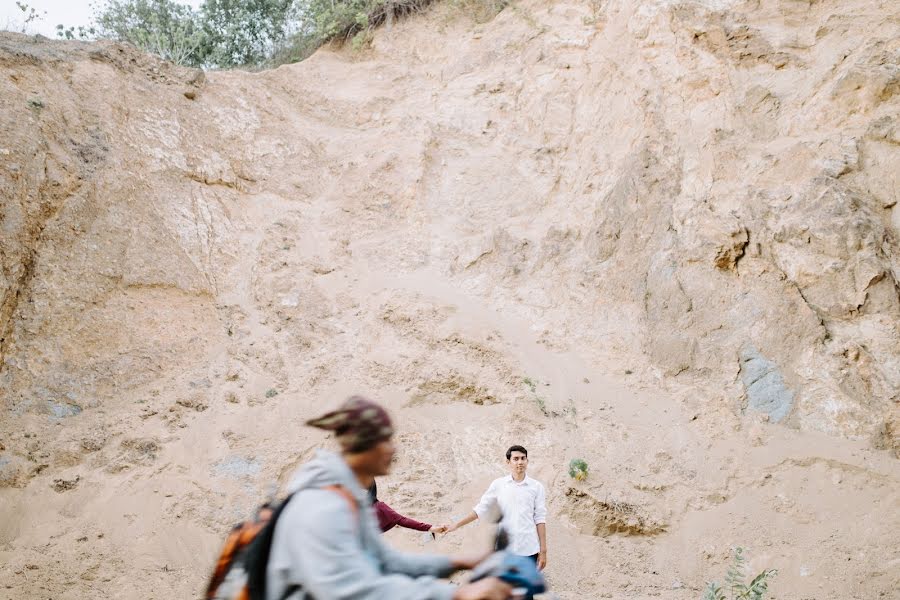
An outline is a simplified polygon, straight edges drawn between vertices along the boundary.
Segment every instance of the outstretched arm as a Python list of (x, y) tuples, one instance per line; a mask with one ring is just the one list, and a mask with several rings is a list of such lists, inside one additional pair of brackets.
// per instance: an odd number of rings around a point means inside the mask
[(397, 522), (397, 526), (424, 532), (431, 531), (433, 528), (431, 524), (424, 523), (398, 514), (399, 518)]
[(460, 520), (447, 526), (447, 534), (454, 531), (478, 519), (478, 516), (476, 512), (472, 511)]
[(420, 522), (402, 515), (382, 501), (378, 501), (375, 505), (376, 514), (377, 514), (382, 531), (386, 531), (395, 526), (421, 531), (430, 531), (433, 527), (429, 524)]
[(461, 519), (448, 527), (448, 533), (456, 530), (480, 518), (485, 518), (496, 505), (497, 501), (497, 488), (494, 482), (483, 495), (478, 503), (471, 512)]

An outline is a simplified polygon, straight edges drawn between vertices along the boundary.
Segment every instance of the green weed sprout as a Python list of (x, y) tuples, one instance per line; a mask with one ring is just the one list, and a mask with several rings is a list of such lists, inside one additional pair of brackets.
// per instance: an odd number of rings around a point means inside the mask
[(568, 474), (577, 481), (582, 481), (586, 479), (588, 474), (588, 465), (583, 459), (578, 458), (570, 460)]
[(726, 574), (724, 586), (720, 586), (715, 582), (708, 583), (701, 600), (764, 600), (768, 589), (769, 580), (777, 574), (777, 569), (765, 569), (753, 578), (750, 583), (746, 585), (746, 560), (743, 554), (743, 549), (739, 547), (734, 550), (733, 562)]

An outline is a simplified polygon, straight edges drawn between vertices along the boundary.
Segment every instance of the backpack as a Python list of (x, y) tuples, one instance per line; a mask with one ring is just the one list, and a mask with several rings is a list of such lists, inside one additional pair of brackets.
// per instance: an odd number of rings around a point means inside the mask
[[(221, 551), (205, 594), (206, 600), (266, 600), (266, 572), (276, 523), (283, 511), (294, 495), (290, 494), (279, 503), (267, 502), (258, 508), (254, 517), (234, 526), (229, 534)], [(346, 499), (355, 515), (358, 509), (355, 499), (347, 489), (337, 484), (323, 488), (333, 491)], [(283, 599), (298, 591), (299, 586), (293, 586), (284, 591)]]

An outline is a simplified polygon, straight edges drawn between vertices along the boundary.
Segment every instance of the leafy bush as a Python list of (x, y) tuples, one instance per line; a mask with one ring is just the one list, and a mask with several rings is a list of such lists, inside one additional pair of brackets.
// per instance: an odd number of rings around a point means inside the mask
[[(200, 67), (270, 66), (303, 60), (328, 41), (351, 42), (355, 49), (371, 43), (373, 28), (419, 11), (430, 5), (435, 0), (205, 0), (197, 10), (176, 0), (107, 0), (94, 8), (93, 25), (86, 27), (57, 26), (57, 36), (68, 39), (106, 38), (126, 42), (178, 64)], [(479, 22), (490, 20), (507, 4), (508, 0), (450, 0)]]
[(578, 481), (582, 481), (586, 479), (588, 474), (588, 465), (583, 459), (577, 458), (571, 460), (569, 464), (569, 468), (568, 472), (570, 476)]
[[(297, 29), (273, 52), (270, 62), (277, 65), (301, 61), (311, 55), (323, 44), (333, 39), (339, 39), (343, 42), (354, 38), (359, 33), (368, 31), (370, 24), (370, 14), (386, 3), (386, 0), (297, 0), (296, 7)], [(360, 41), (356, 41), (356, 46), (361, 45)]]
[(733, 562), (726, 574), (724, 588), (713, 582), (709, 582), (701, 600), (764, 600), (768, 587), (769, 580), (777, 574), (777, 569), (765, 569), (753, 578), (750, 583), (746, 585), (746, 560), (743, 554), (743, 549), (739, 547), (734, 550)]
[(128, 42), (145, 51), (182, 65), (201, 66), (205, 61), (207, 39), (200, 22), (199, 16), (190, 6), (177, 3), (172, 0), (110, 0), (104, 5), (95, 9), (93, 26), (76, 28), (57, 25), (57, 36), (68, 39), (96, 37)]
[(220, 67), (265, 64), (287, 37), (295, 18), (294, 0), (205, 0), (200, 9), (202, 28), (206, 39), (205, 58), (208, 63)]
[(294, 18), (294, 0), (205, 0), (198, 10), (174, 0), (109, 0), (95, 7), (92, 26), (75, 28), (57, 24), (57, 36), (66, 39), (86, 39), (95, 38), (110, 39), (130, 43), (143, 50), (178, 64), (199, 67), (217, 67), (221, 68), (264, 64), (287, 37)]
[(372, 39), (372, 30), (378, 26), (420, 11), (432, 4), (433, 0), (297, 0), (299, 28), (288, 41), (285, 47), (277, 51), (273, 61), (277, 64), (301, 60), (309, 56), (320, 46), (330, 41), (351, 42), (354, 49), (358, 49), (370, 43)]

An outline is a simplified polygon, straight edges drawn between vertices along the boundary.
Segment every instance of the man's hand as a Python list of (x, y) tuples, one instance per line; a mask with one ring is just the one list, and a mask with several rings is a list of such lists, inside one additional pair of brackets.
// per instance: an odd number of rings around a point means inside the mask
[(442, 533), (446, 533), (448, 530), (448, 526), (444, 525), (440, 525), (438, 526), (434, 526), (429, 529), (429, 531), (433, 534)]
[(537, 560), (537, 566), (539, 570), (543, 571), (546, 566), (547, 562), (547, 554), (546, 550), (541, 550), (538, 555)]
[(458, 588), (453, 596), (453, 600), (506, 600), (509, 598), (513, 588), (508, 584), (495, 577), (482, 579), (473, 583), (466, 584)]

